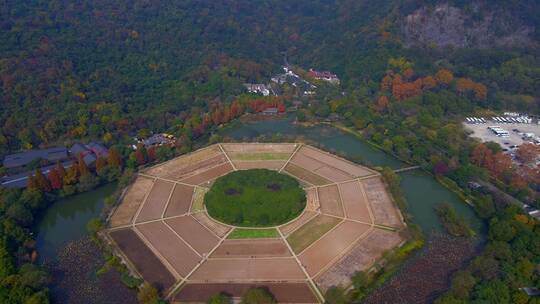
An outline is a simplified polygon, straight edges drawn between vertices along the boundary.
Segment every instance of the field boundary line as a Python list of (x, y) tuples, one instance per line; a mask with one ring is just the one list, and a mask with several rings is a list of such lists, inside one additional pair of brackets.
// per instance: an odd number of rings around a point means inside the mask
[(164, 220), (162, 220), (162, 223), (169, 229), (183, 242), (192, 250), (200, 257), (202, 258), (202, 255), (182, 237)]
[(315, 242), (316, 243), (334, 230), (346, 221), (345, 220), (344, 218), (334, 217), (340, 219), (340, 222), (339, 222), (333, 227), (326, 232), (318, 238), (315, 240), (300, 252), (298, 253), (299, 257), (301, 255), (310, 248), (314, 246)]
[(236, 167), (226, 152), (223, 148), (220, 142), (218, 145), (221, 151), (225, 156), (228, 161), (231, 165), (234, 171), (238, 171)]
[(295, 260), (300, 268), (303, 272), (306, 277), (308, 282), (311, 286), (315, 292), (315, 294), (321, 304), (324, 302), (324, 297), (314, 282), (309, 274), (306, 270), (301, 262), (298, 257), (292, 249), (292, 248), (282, 233), (281, 233), (278, 228), (278, 232), (280, 236)]
[(175, 189), (177, 185), (176, 183), (173, 183), (173, 186), (170, 193), (166, 203), (164, 207), (163, 211), (161, 215), (161, 219), (162, 218), (164, 217), (169, 204)]
[(187, 186), (192, 186), (190, 187), (197, 186), (197, 185), (190, 184), (186, 183), (180, 181), (167, 178), (163, 177), (161, 177), (150, 175), (143, 173), (138, 173), (139, 175), (150, 178), (162, 180), (179, 184)]
[(317, 151), (320, 153), (326, 154), (330, 156), (339, 160), (344, 161), (350, 165), (356, 166), (360, 166), (363, 168), (367, 169), (367, 171), (371, 172), (378, 173), (378, 172), (363, 165), (356, 164), (355, 162), (349, 160), (344, 157), (339, 156), (332, 153), (318, 148), (310, 145), (306, 145), (307, 147)]
[(203, 256), (203, 258), (185, 277), (172, 287), (170, 292), (167, 294), (166, 299), (170, 299), (178, 290), (184, 283), (188, 282), (190, 276), (199, 268), (206, 262), (211, 255), (223, 242), (232, 231), (231, 229), (230, 231), (226, 233), (226, 235), (221, 238), (220, 239), (220, 240), (207, 255)]
[(337, 256), (332, 259), (321, 268), (313, 277), (316, 278), (331, 267), (337, 264), (337, 261), (341, 260), (350, 251), (360, 240), (364, 238), (372, 232), (374, 228), (371, 225), (371, 227), (359, 236), (353, 240), (353, 242), (339, 253), (338, 254)]
[(311, 221), (316, 217), (320, 215), (321, 215), (321, 213), (316, 211), (312, 211), (314, 212), (314, 215), (308, 219), (308, 221), (302, 225), (300, 225), (294, 229), (290, 232), (286, 234), (287, 238), (289, 236), (300, 228), (307, 224)]
[(178, 159), (179, 158), (183, 157), (187, 158), (187, 157), (202, 151), (210, 149), (214, 146), (216, 146), (216, 144), (213, 144), (205, 147), (203, 147), (198, 149), (175, 157), (171, 159), (164, 162), (159, 163), (149, 167), (142, 170), (145, 171), (145, 172), (158, 167), (161, 166)]
[[(243, 257), (210, 257), (206, 259), (209, 260), (221, 261), (234, 260), (284, 260), (293, 259), (292, 255), (288, 256), (276, 256), (262, 257), (264, 256), (258, 257), (249, 257), (251, 256)], [(279, 236), (277, 239), (281, 239)]]
[(370, 218), (372, 223), (375, 224), (375, 220), (373, 212), (371, 209), (371, 202), (367, 196), (366, 189), (365, 191), (364, 186), (360, 180), (359, 179), (358, 184), (359, 186), (366, 203), (367, 208), (369, 213)]
[(336, 185), (336, 187), (338, 191), (339, 201), (341, 205), (341, 209), (343, 213), (344, 218), (348, 218), (348, 213), (345, 206), (339, 185)]
[(278, 171), (278, 173), (280, 173), (288, 175), (293, 178), (297, 179), (307, 184), (312, 185), (312, 186), (304, 188), (303, 188), (304, 190), (309, 188), (316, 187), (315, 185), (301, 178), (300, 178), (285, 170), (284, 169), (283, 173)]
[(180, 277), (181, 280), (183, 277), (172, 265), (151, 243), (143, 234), (138, 228), (134, 227), (133, 228), (134, 232), (135, 232), (147, 247), (158, 257), (168, 270), (177, 275), (175, 278), (177, 281)]
[(312, 183), (309, 184), (311, 184), (318, 187), (335, 184), (337, 182), (332, 182), (327, 178), (323, 176), (315, 171), (325, 166), (323, 164), (323, 166), (313, 170), (309, 169), (306, 168), (298, 164), (291, 160), (288, 164), (291, 164), (304, 170), (325, 180), (331, 182), (331, 183), (319, 185), (316, 185)]
[(146, 202), (148, 197), (152, 190), (156, 182), (156, 178), (154, 176), (152, 186), (149, 191), (145, 194), (145, 196), (138, 209), (133, 218), (132, 223), (133, 228), (135, 224), (137, 219), (139, 216), (142, 209)]
[[(337, 168), (333, 166), (328, 163), (322, 161), (315, 158), (314, 157), (303, 154), (303, 156), (319, 163), (323, 164), (322, 166), (318, 168), (313, 170), (314, 172), (324, 167), (328, 167), (329, 168), (334, 169), (342, 173), (347, 176), (353, 177), (354, 179), (355, 175), (352, 174), (341, 169)], [(336, 158), (339, 160), (341, 160), (341, 158)], [(368, 168), (363, 166), (362, 166), (362, 168)], [(355, 166), (360, 166), (356, 164), (355, 164)], [(329, 179), (327, 178), (325, 177), (325, 179)], [(318, 173), (317, 173), (317, 174), (321, 175)]]
[[(191, 174), (184, 176), (180, 179), (182, 181), (198, 175), (200, 175), (209, 171), (225, 164), (230, 163), (226, 158), (224, 161), (209, 167), (204, 170), (203, 170), (200, 172), (193, 173), (193, 171), (189, 172), (193, 174)], [(179, 183), (181, 183), (180, 181)]]
[[(195, 198), (195, 194), (198, 186), (194, 186), (192, 192), (192, 194), (190, 202), (188, 209), (187, 214), (191, 214), (192, 212), (191, 213), (192, 208)], [(204, 202), (203, 204), (203, 209), (204, 207)]]
[(298, 143), (298, 145), (292, 153), (285, 163), (278, 171), (280, 174), (283, 171), (286, 166), (291, 160), (294, 157), (297, 152), (303, 145), (302, 143)]
[[(212, 230), (202, 223), (195, 217), (191, 214), (188, 216), (190, 216), (194, 219), (201, 225), (209, 231), (216, 237), (219, 239), (223, 238), (222, 237), (218, 235)], [(231, 231), (234, 229), (230, 229), (229, 232)], [(206, 211), (202, 211), (200, 212), (204, 212)], [(209, 217), (208, 215), (207, 213), (207, 217)], [(226, 233), (227, 235), (228, 233), (228, 232)]]

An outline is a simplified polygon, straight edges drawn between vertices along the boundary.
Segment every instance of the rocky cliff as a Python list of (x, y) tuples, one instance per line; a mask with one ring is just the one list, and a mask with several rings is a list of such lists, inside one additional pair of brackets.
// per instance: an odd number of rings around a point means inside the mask
[(440, 47), (451, 46), (459, 48), (473, 47), (478, 48), (502, 47), (509, 48), (533, 47), (538, 45), (532, 37), (535, 30), (534, 26), (526, 24), (518, 15), (506, 10), (490, 7), (477, 1), (466, 8), (461, 8), (445, 3), (430, 7), (423, 6), (410, 14), (403, 17), (401, 21), (401, 32), (404, 43), (407, 47), (416, 46), (433, 46)]

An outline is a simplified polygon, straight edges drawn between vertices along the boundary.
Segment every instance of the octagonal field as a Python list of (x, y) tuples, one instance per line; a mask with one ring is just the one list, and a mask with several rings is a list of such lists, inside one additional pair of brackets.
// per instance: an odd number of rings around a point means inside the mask
[[(393, 202), (379, 173), (311, 146), (297, 143), (223, 143), (210, 146), (143, 170), (125, 191), (118, 206), (111, 215), (105, 235), (117, 255), (122, 259), (132, 272), (158, 287), (172, 303), (205, 303), (210, 296), (222, 291), (239, 298), (250, 287), (266, 286), (280, 303), (321, 303), (325, 290), (334, 285), (348, 286), (353, 272), (368, 270), (381, 258), (384, 252), (398, 246), (404, 241), (398, 233), (405, 226), (400, 213)], [(302, 189), (302, 210), (286, 220), (264, 226), (237, 226), (225, 223), (210, 216), (205, 205), (205, 194), (215, 192), (213, 187), (215, 180), (232, 172), (250, 169), (267, 169), (292, 177)], [(238, 195), (235, 191), (224, 190), (231, 195)], [(257, 200), (264, 200), (265, 194), (261, 193)], [(259, 206), (270, 207), (262, 201)], [(272, 182), (271, 190), (277, 189)]]

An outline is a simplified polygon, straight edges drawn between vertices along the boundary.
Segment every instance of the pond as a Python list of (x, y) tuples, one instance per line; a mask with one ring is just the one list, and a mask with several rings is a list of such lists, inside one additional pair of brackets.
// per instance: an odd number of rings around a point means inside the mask
[(68, 242), (79, 239), (87, 234), (86, 226), (90, 219), (94, 218), (99, 216), (104, 205), (105, 198), (113, 193), (117, 187), (115, 183), (110, 183), (93, 190), (85, 193), (77, 194), (55, 202), (42, 214), (35, 229), (37, 233), (36, 239), (38, 252), (42, 261), (54, 260), (59, 250), (65, 246)]
[[(319, 144), (329, 151), (342, 154), (351, 159), (373, 166), (385, 166), (395, 169), (408, 166), (390, 155), (359, 139), (353, 135), (327, 125), (319, 125), (307, 127), (294, 123), (293, 117), (288, 116), (281, 119), (254, 121), (236, 124), (221, 131), (221, 135), (238, 140), (249, 140), (263, 135), (268, 137), (279, 135), (301, 137)], [(481, 220), (475, 216), (474, 211), (454, 193), (441, 185), (430, 175), (420, 170), (401, 172), (401, 185), (407, 201), (407, 208), (409, 213), (413, 218), (413, 222), (417, 224), (427, 233), (434, 231), (442, 231), (442, 226), (438, 216), (435, 211), (435, 207), (441, 203), (447, 203), (453, 206), (458, 212), (464, 216), (475, 230), (482, 234), (484, 230)]]

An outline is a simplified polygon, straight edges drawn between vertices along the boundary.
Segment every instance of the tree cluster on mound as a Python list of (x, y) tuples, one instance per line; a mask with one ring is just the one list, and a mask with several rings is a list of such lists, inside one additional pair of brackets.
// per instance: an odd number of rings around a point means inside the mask
[(237, 171), (217, 179), (212, 188), (205, 196), (205, 204), (210, 215), (219, 220), (233, 225), (244, 226), (270, 226), (280, 224), (288, 221), (300, 214), (305, 206), (306, 199), (304, 190), (299, 187), (299, 183), (293, 178), (267, 169), (252, 169), (254, 170)]

